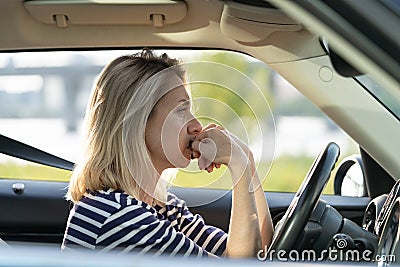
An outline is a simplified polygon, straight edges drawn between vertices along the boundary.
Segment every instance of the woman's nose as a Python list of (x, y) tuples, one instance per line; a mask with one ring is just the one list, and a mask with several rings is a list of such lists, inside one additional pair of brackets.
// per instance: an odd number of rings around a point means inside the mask
[(193, 134), (195, 135), (201, 132), (202, 130), (202, 126), (200, 122), (197, 118), (193, 117), (188, 123), (188, 132), (189, 134)]

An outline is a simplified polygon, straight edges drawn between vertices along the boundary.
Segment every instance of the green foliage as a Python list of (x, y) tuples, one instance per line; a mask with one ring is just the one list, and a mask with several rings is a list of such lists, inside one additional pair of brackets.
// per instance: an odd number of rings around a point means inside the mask
[[(265, 178), (263, 182), (263, 188), (265, 191), (296, 192), (311, 165), (313, 159), (305, 157), (292, 157), (286, 156), (275, 159), (273, 163), (270, 171)], [(9, 161), (0, 164), (0, 178), (17, 179), (42, 180), (64, 182), (69, 181), (71, 172), (37, 164), (28, 164), (24, 165), (18, 164)], [(205, 171), (191, 172), (180, 170), (173, 182), (173, 185), (181, 187), (198, 188), (231, 189), (232, 185), (229, 173), (226, 167), (223, 166), (219, 169), (215, 169), (211, 174)], [(324, 193), (332, 194), (333, 190), (332, 181), (330, 181)], [(270, 164), (264, 164), (259, 167), (259, 173), (263, 173), (263, 169), (268, 168)]]
[(212, 121), (223, 125), (228, 128), (237, 125), (238, 121), (243, 121), (244, 125), (247, 129), (251, 129), (259, 124), (267, 124), (271, 114), (268, 105), (271, 105), (270, 87), (271, 71), (265, 64), (250, 61), (248, 56), (230, 52), (225, 52), (221, 53), (202, 53), (201, 57), (197, 57), (192, 60), (199, 62), (188, 66), (188, 75), (191, 82), (190, 88), (194, 102), (194, 108), (195, 114), (202, 121)]
[(14, 179), (37, 180), (57, 181), (64, 182), (69, 181), (71, 175), (70, 171), (55, 168), (37, 164), (31, 163), (23, 164), (19, 164), (12, 161), (0, 162), (0, 178)]
[[(312, 158), (300, 156), (283, 156), (274, 160), (271, 168), (268, 173), (266, 171), (271, 165), (268, 163), (261, 164), (258, 168), (259, 173), (267, 173), (265, 177), (260, 177), (263, 181), (263, 187), (264, 191), (284, 192), (296, 192), (304, 179), (314, 159)], [(232, 184), (228, 169), (224, 166), (219, 169), (215, 169), (211, 174), (204, 171), (195, 172), (179, 171), (173, 183), (173, 185), (181, 187), (202, 188), (225, 189), (232, 189)], [(333, 194), (333, 179), (330, 180), (324, 193), (329, 194)]]
[[(273, 161), (272, 167), (269, 173), (263, 183), (263, 187), (265, 191), (286, 192), (296, 192), (300, 186), (304, 179), (314, 160), (314, 158), (303, 156), (282, 156)], [(330, 179), (324, 193), (327, 194), (333, 194), (333, 179)]]

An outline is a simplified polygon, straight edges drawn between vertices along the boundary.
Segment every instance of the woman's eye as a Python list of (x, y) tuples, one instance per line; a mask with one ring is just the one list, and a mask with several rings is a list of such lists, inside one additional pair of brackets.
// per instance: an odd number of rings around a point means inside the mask
[(176, 107), (176, 111), (179, 113), (183, 113), (189, 110), (190, 108), (190, 102), (188, 101), (186, 101)]
[(184, 108), (178, 108), (177, 111), (179, 112), (183, 112), (187, 110), (187, 107), (182, 107)]

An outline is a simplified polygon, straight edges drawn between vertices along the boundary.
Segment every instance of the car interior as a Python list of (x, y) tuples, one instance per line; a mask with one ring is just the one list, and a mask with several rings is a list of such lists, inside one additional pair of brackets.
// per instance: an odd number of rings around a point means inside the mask
[[(175, 0), (145, 1), (123, 0), (119, 1), (103, 0), (56, 1), (46, 0), (2, 0), (0, 4), (0, 57), (10, 54), (66, 51), (133, 50), (149, 47), (156, 50), (199, 51), (208, 50), (237, 52), (262, 62), (286, 80), (356, 143), (358, 153), (342, 158), (341, 149), (333, 140), (322, 147), (305, 175), (297, 192), (265, 192), (275, 228), (275, 235), (269, 251), (312, 250), (319, 253), (330, 248), (345, 252), (350, 250), (369, 251), (376, 257), (395, 255), (395, 259), (384, 259), (383, 262), (400, 260), (400, 233), (399, 229), (400, 193), (400, 143), (398, 139), (400, 135), (400, 102), (398, 37), (390, 34), (397, 26), (382, 30), (383, 25), (371, 20), (361, 25), (367, 18), (363, 15), (372, 10), (388, 20), (386, 25), (398, 25), (400, 17), (394, 1), (370, 1), (371, 6), (339, 0), (336, 5), (329, 1), (317, 1), (311, 3), (299, 1), (217, 0)], [(40, 180), (0, 177), (0, 238), (4, 246), (13, 248), (21, 244), (37, 245), (42, 244), (59, 247), (62, 241), (71, 204), (64, 199), (69, 182)], [(171, 191), (189, 204), (192, 212), (201, 214), (207, 223), (228, 231), (232, 191), (224, 189), (172, 187)], [(67, 171), (73, 170), (75, 163), (0, 131), (0, 154)], [(381, 87), (369, 90), (359, 76), (370, 75)], [(333, 185), (333, 195), (322, 194), (330, 178)], [(10, 69), (5, 64), (0, 67), (0, 76), (10, 75)], [(389, 95), (386, 99), (381, 98), (379, 88)], [(30, 129), (21, 129), (22, 135), (29, 135)], [(99, 72), (102, 68), (97, 67), (92, 71)], [(347, 241), (344, 248), (339, 241)], [(383, 43), (372, 45), (378, 39)], [(191, 203), (206, 203), (199, 206)], [(375, 53), (368, 53), (370, 47)]]

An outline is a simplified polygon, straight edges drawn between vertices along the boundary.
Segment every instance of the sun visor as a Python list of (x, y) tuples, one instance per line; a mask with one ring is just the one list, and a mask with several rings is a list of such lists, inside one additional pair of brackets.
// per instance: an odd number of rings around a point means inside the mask
[(161, 27), (167, 24), (177, 23), (186, 16), (187, 10), (186, 4), (182, 1), (162, 0), (90, 0), (29, 0), (24, 2), (24, 6), (31, 16), (42, 23), (53, 24), (59, 27), (66, 27), (70, 24), (83, 25), (152, 25), (156, 27)]
[(273, 32), (282, 31), (298, 31), (302, 29), (302, 26), (298, 23), (290, 18), (278, 9), (273, 8), (252, 6), (244, 4), (229, 1), (225, 3), (221, 19), (221, 30), (223, 34), (232, 39), (244, 43), (256, 43), (267, 39)]

